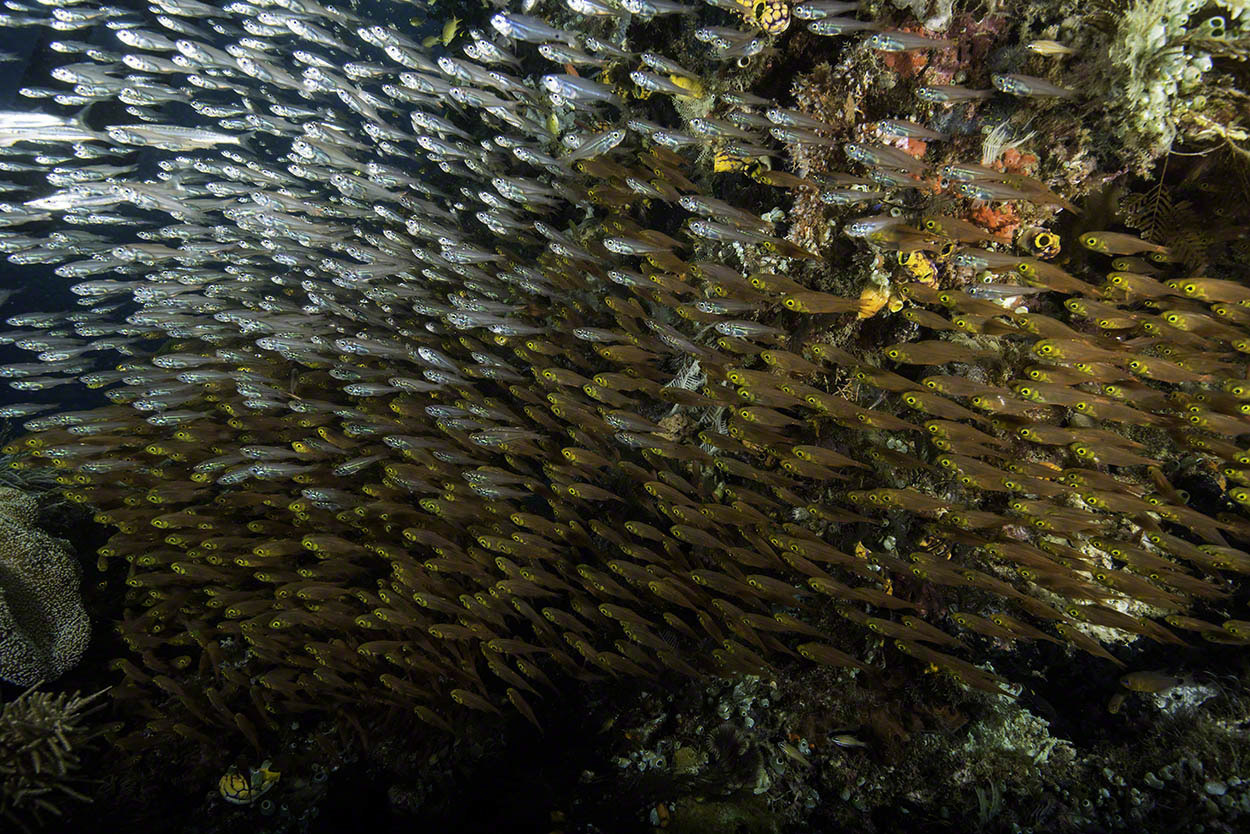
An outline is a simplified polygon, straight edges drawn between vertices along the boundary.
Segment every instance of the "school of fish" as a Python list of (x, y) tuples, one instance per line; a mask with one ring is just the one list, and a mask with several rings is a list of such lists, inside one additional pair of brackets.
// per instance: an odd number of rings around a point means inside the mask
[[(1076, 208), (1044, 182), (977, 161), (935, 164), (907, 150), (913, 138), (937, 149), (952, 137), (895, 112), (851, 130), (735, 85), (799, 22), (829, 47), (894, 52), (954, 49), (957, 42), (863, 19), (854, 2), (570, 0), (453, 21), (425, 40), (314, 0), (116, 5), (6, 0), (0, 26), (55, 30), (64, 62), (23, 94), (47, 106), (0, 114), (0, 163), (16, 174), (0, 210), (0, 247), (12, 264), (54, 264), (84, 309), (15, 315), (0, 338), (34, 355), (0, 370), (13, 389), (101, 388), (110, 405), (74, 412), (21, 402), (0, 408), (29, 432), (6, 447), (18, 467), (55, 466), (62, 489), (113, 531), (99, 558), (129, 566), (118, 698), (145, 696), (163, 704), (146, 729), (202, 739), (229, 727), (259, 748), (280, 713), (398, 707), (446, 730), (470, 712), (516, 711), (533, 723), (562, 680), (761, 671), (792, 657), (873, 674), (877, 663), (921, 661), (987, 692), (1012, 696), (1020, 688), (979, 664), (976, 644), (1043, 640), (1123, 664), (1089, 625), (1164, 642), (1250, 640), (1250, 622), (1194, 617), (1193, 607), (1219, 611), (1236, 575), (1250, 573), (1250, 523), (1240, 511), (1203, 512), (1164, 475), (1180, 453), (1199, 456), (1229, 481), (1231, 502), (1250, 505), (1250, 454), (1237, 441), (1250, 430), (1250, 284), (1185, 273), (1167, 248), (1124, 232), (1091, 230), (1070, 241), (1041, 228), (1024, 254), (967, 218), (966, 206), (1009, 201), (1057, 214)], [(906, 267), (893, 307), (895, 344), (851, 338), (866, 302), (813, 287), (825, 255), (787, 237), (785, 213), (758, 214), (760, 192), (783, 204), (804, 192), (830, 206), (846, 236)], [(917, 86), (916, 113), (1018, 95), (1058, 107), (1077, 94), (1044, 77), (995, 73), (988, 88)], [(659, 25), (688, 29), (707, 54), (691, 68), (647, 48)], [(807, 146), (845, 157), (845, 171), (808, 177), (786, 171), (791, 154)], [(1090, 267), (1074, 275), (1053, 260), (1060, 248), (1084, 248)], [(945, 209), (891, 210), (915, 196), (937, 188)]]

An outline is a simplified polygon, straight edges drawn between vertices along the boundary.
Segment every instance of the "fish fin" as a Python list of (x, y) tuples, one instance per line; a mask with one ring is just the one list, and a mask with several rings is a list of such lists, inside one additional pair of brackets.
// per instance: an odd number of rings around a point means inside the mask
[(73, 124), (87, 130), (95, 131), (87, 122), (86, 118), (90, 109), (98, 102), (92, 101), (76, 112), (71, 118)]
[(241, 148), (254, 155), (261, 156), (260, 149), (257, 144), (258, 134), (258, 130), (252, 130), (237, 135), (237, 145)]

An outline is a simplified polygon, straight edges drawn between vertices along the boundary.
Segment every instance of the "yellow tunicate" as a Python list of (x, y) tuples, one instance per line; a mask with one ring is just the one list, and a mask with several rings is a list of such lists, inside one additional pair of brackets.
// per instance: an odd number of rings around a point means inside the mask
[(715, 173), (740, 172), (746, 167), (747, 161), (744, 157), (737, 156), (725, 151), (718, 151), (714, 158), (713, 169)]
[(787, 30), (791, 22), (791, 13), (789, 5), (783, 0), (755, 0), (751, 7), (751, 18), (770, 35), (780, 35)]
[(857, 316), (860, 320), (870, 318), (875, 315), (890, 302), (890, 291), (874, 286), (870, 286), (863, 290), (859, 297), (859, 308)]
[(705, 92), (701, 83), (696, 79), (685, 76), (673, 74), (668, 77), (671, 82), (688, 91), (689, 98), (702, 98)]

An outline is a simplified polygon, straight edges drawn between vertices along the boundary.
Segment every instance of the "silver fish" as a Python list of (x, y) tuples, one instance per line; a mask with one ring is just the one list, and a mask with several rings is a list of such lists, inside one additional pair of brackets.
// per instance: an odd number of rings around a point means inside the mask
[(205, 129), (173, 125), (128, 124), (108, 126), (105, 132), (114, 140), (124, 144), (155, 147), (166, 150), (177, 151), (209, 148), (224, 144), (240, 146), (244, 145), (244, 136)]
[(550, 93), (568, 102), (600, 102), (620, 104), (621, 100), (608, 85), (575, 76), (564, 74), (549, 74), (541, 77), (540, 85)]
[(1065, 98), (1077, 95), (1074, 90), (1061, 87), (1041, 78), (1019, 74), (996, 74), (991, 74), (991, 81), (996, 88), (1003, 92), (1013, 95), (1025, 97), (1050, 97)]
[(538, 43), (553, 41), (559, 41), (570, 46), (576, 46), (577, 34), (553, 27), (538, 18), (526, 15), (504, 12), (498, 12), (490, 18), (491, 26), (504, 36), (518, 40)]

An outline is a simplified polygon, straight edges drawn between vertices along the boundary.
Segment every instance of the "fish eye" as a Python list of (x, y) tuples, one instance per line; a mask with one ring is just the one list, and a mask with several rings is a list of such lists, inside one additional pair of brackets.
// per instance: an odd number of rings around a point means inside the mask
[(900, 355), (900, 351), (896, 349), (891, 349), (887, 351), (887, 355), (892, 359), (897, 359)]
[(1182, 290), (1187, 294), (1195, 294), (1198, 290), (1197, 285), (1192, 283), (1188, 283), (1182, 286)]
[(1096, 235), (1087, 235), (1082, 237), (1082, 241), (1085, 245), (1089, 246), (1096, 245), (1099, 239)]
[(912, 393), (908, 395), (903, 398), (908, 405), (915, 406), (917, 399)]

